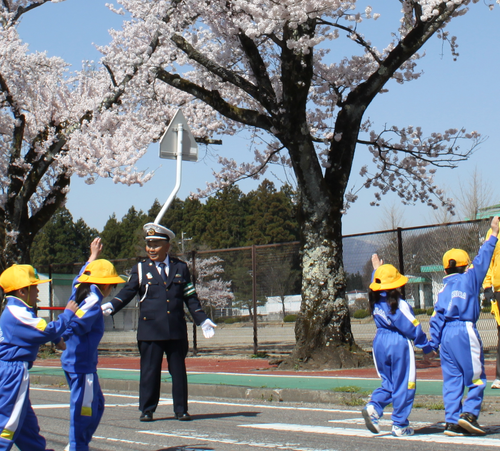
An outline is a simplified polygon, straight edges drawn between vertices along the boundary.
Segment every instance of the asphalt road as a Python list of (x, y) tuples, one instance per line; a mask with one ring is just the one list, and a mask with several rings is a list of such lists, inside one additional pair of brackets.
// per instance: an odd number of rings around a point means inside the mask
[[(170, 398), (164, 398), (155, 415), (156, 421), (149, 423), (139, 423), (138, 400), (136, 393), (105, 391), (106, 411), (90, 446), (93, 451), (113, 450), (126, 451), (236, 451), (273, 449), (301, 451), (367, 451), (382, 450), (386, 451), (431, 449), (438, 451), (500, 450), (500, 416), (498, 412), (488, 412), (482, 415), (479, 422), (489, 431), (486, 437), (447, 437), (442, 433), (444, 412), (424, 409), (414, 409), (410, 419), (417, 432), (416, 436), (405, 438), (395, 438), (388, 434), (391, 426), (390, 417), (385, 417), (381, 424), (383, 433), (375, 435), (366, 430), (358, 407), (348, 408), (340, 406), (320, 404), (255, 402), (208, 398), (190, 398), (191, 422), (181, 422), (173, 419)], [(42, 432), (48, 442), (47, 447), (62, 451), (66, 445), (69, 425), (69, 390), (51, 387), (31, 386), (31, 401), (39, 419)]]

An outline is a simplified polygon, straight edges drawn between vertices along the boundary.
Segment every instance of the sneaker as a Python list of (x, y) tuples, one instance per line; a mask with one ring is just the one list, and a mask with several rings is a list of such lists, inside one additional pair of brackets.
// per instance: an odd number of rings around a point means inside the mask
[(369, 404), (362, 410), (362, 414), (365, 421), (366, 427), (373, 433), (379, 433), (380, 431), (379, 420), (379, 416), (373, 405)]
[(472, 434), (479, 435), (485, 435), (486, 433), (479, 425), (477, 421), (477, 417), (469, 412), (463, 412), (460, 416), (459, 421), (458, 419), (458, 424), (467, 431)]
[(491, 387), (491, 389), (500, 389), (500, 379), (495, 379), (492, 384)]
[(394, 425), (392, 427), (392, 435), (397, 437), (410, 436), (414, 434), (414, 429), (409, 426), (403, 427), (401, 427)]
[(446, 423), (446, 428), (445, 426), (444, 434), (448, 436), (462, 436), (469, 435), (469, 432), (462, 427), (457, 424), (453, 423)]

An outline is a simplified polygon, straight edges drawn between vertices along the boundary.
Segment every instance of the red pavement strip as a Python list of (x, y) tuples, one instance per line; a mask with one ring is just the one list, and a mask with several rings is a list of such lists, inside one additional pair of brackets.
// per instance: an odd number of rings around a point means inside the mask
[[(288, 371), (278, 370), (275, 365), (270, 365), (267, 359), (242, 359), (195, 357), (186, 358), (187, 372), (209, 372), (232, 373), (265, 373), (275, 375), (282, 375), (338, 377), (378, 378), (377, 373), (374, 367), (349, 369), (316, 371)], [(139, 357), (99, 357), (99, 368), (139, 369), (140, 365)], [(426, 365), (423, 361), (416, 361), (417, 371), (417, 379), (426, 380), (442, 380), (441, 370), (439, 361), (435, 360)], [(40, 359), (35, 362), (35, 366), (47, 366), (56, 367), (61, 365), (60, 359)], [(495, 377), (495, 361), (487, 360), (485, 365), (487, 380), (492, 381)], [(169, 369), (164, 361), (163, 370)]]

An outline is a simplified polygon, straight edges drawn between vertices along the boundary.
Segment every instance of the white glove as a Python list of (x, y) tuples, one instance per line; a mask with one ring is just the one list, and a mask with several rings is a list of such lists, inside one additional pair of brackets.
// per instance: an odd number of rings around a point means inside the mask
[(213, 337), (215, 333), (214, 328), (217, 327), (215, 323), (213, 323), (210, 319), (206, 319), (202, 324), (201, 322), (201, 326), (203, 333), (204, 337), (208, 339), (209, 338)]
[(111, 302), (109, 302), (102, 305), (101, 306), (102, 311), (104, 316), (109, 316), (114, 312), (114, 308)]

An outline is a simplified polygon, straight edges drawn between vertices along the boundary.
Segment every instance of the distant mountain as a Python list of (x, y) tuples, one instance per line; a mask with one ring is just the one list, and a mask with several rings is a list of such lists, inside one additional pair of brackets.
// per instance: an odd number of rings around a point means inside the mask
[(344, 270), (348, 273), (354, 274), (359, 272), (361, 275), (366, 264), (370, 260), (373, 253), (377, 252), (378, 247), (375, 241), (377, 236), (371, 235), (364, 237), (348, 237), (343, 239)]

